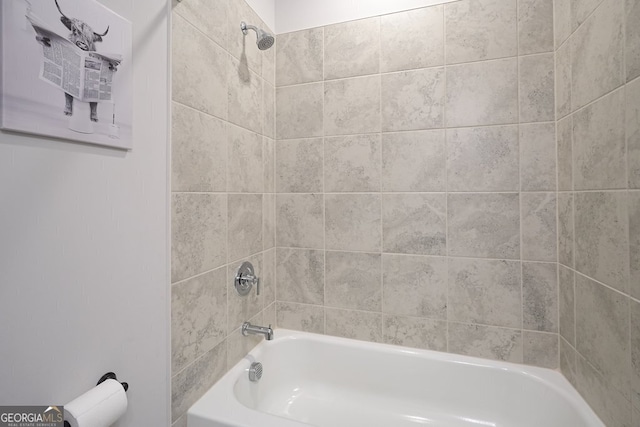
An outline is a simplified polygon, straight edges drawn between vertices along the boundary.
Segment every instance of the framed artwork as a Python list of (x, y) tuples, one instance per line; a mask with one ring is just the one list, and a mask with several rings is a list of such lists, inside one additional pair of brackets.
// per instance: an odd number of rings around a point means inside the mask
[(125, 149), (132, 149), (133, 106), (132, 24), (94, 0), (2, 0), (0, 11), (0, 128), (8, 130)]

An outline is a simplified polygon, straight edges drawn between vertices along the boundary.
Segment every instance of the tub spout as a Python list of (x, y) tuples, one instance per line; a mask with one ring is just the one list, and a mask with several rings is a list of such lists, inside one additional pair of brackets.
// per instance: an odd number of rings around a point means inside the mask
[(270, 324), (268, 327), (253, 325), (248, 322), (244, 322), (241, 329), (244, 336), (253, 335), (262, 335), (268, 340), (273, 340), (274, 332)]

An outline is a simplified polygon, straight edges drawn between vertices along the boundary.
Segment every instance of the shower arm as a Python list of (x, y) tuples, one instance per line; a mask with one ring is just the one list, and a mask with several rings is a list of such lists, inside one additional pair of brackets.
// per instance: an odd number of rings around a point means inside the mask
[(256, 33), (256, 37), (258, 40), (258, 29), (256, 26), (247, 24), (243, 21), (242, 23), (241, 21), (241, 29), (244, 35), (246, 35), (248, 34), (248, 30), (251, 29)]

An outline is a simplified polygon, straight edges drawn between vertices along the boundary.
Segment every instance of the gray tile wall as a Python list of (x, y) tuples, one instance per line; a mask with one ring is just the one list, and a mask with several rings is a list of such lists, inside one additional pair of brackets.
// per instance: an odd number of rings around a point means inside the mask
[(552, 0), (464, 0), (452, 3), (279, 35), (276, 57), (276, 163), (277, 325), (281, 327), (464, 354), (558, 368), (558, 342), (557, 217), (553, 10)]
[[(277, 51), (259, 52), (250, 37), (245, 42), (236, 27), (242, 19), (265, 26), (243, 0), (190, 0), (174, 5), (173, 23), (172, 410), (175, 426), (186, 425), (186, 409), (259, 340), (240, 337), (237, 327), (245, 319), (301, 330), (485, 357), (560, 369), (609, 426), (640, 426), (640, 78), (640, 0), (469, 0), (279, 35)], [(262, 274), (264, 295), (239, 300), (229, 283), (240, 260), (249, 258)]]
[(558, 169), (558, 227), (560, 367), (564, 374), (609, 427), (640, 426), (640, 200), (640, 143), (640, 31), (640, 0), (555, 0), (555, 26), (557, 147)]
[[(173, 59), (172, 182), (172, 418), (175, 427), (186, 425), (186, 411), (218, 379), (260, 340), (240, 336), (239, 327), (244, 320), (275, 324), (275, 247), (276, 189), (275, 158), (275, 48), (262, 53), (258, 50), (252, 32), (245, 39), (239, 28), (241, 20), (265, 28), (264, 24), (243, 0), (186, 0), (180, 3), (174, 2), (173, 14), (172, 55)], [(236, 268), (245, 258), (252, 262), (262, 279), (263, 291), (261, 296), (239, 297), (231, 285)]]

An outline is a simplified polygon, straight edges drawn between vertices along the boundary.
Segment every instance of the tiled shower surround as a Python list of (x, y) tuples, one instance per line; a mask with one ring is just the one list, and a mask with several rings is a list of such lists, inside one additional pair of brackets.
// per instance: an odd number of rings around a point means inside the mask
[(276, 57), (276, 163), (277, 325), (281, 327), (558, 368), (558, 317), (553, 9), (552, 0), (463, 1), (279, 35)]
[(555, 0), (556, 100), (557, 131), (560, 318), (560, 369), (608, 426), (640, 426), (640, 78), (640, 0), (575, 1)]
[[(245, 41), (240, 28), (240, 21), (267, 28), (243, 0), (185, 0), (180, 3), (174, 2), (172, 40), (172, 111), (172, 367), (172, 420), (175, 426), (186, 426), (186, 410), (218, 379), (260, 340), (241, 336), (239, 328), (244, 320), (275, 324), (274, 268), (275, 264), (274, 124), (275, 116), (275, 50), (260, 52), (255, 43), (255, 34), (249, 34)], [(240, 297), (231, 286), (237, 267), (246, 258), (253, 263), (261, 277), (263, 290), (260, 296)]]
[[(640, 426), (640, 36), (640, 0), (468, 0), (279, 35), (274, 49), (258, 52), (252, 34), (244, 41), (238, 27), (240, 20), (266, 27), (243, 0), (185, 0), (174, 4), (173, 23), (172, 406), (174, 426), (186, 426), (185, 410), (260, 339), (241, 337), (238, 328), (244, 320), (281, 327), (524, 363), (561, 370), (608, 426)], [(239, 262), (250, 258), (263, 280), (263, 296), (240, 298), (230, 286)]]

